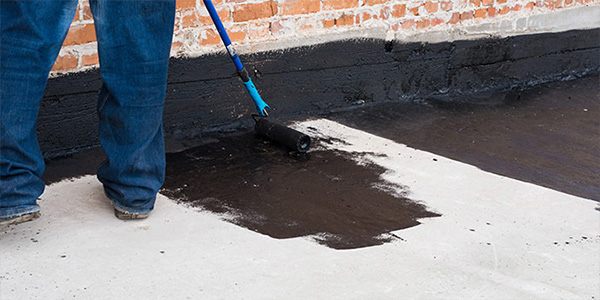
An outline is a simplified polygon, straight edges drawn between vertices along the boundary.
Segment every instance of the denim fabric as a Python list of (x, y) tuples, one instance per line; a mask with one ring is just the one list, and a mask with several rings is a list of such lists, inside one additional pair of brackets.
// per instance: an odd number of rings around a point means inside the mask
[[(119, 209), (134, 213), (146, 213), (153, 209), (156, 195), (164, 180), (165, 158), (162, 128), (162, 116), (166, 85), (168, 61), (174, 22), (175, 0), (122, 1), (108, 0), (90, 0), (97, 35), (101, 74), (104, 83), (99, 95), (98, 108), (100, 122), (99, 137), (107, 159), (98, 170), (98, 178), (103, 184), (107, 195)], [(58, 54), (76, 10), (77, 0), (30, 1), (12, 1), (0, 0), (0, 218), (39, 210), (36, 200), (45, 188), (41, 178), (44, 168), (44, 161), (36, 138), (36, 119), (49, 72)]]

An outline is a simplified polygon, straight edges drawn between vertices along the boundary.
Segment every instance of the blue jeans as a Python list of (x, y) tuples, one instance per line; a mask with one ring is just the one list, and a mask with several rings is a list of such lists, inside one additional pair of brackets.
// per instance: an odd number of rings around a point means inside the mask
[[(98, 101), (99, 129), (99, 138), (107, 158), (97, 171), (98, 179), (103, 183), (106, 194), (117, 208), (134, 213), (146, 213), (153, 209), (156, 195), (164, 180), (165, 170), (165, 155), (162, 124), (162, 117), (166, 86), (168, 62), (173, 30), (175, 10), (175, 0), (122, 1), (108, 0), (90, 0), (90, 7), (93, 14), (97, 38), (101, 74), (103, 82)], [(48, 76), (76, 12), (77, 0), (54, 0), (50, 1), (22, 0), (16, 1), (0, 0), (0, 217), (8, 217), (25, 213), (38, 211), (37, 198), (43, 193), (44, 187), (41, 177), (45, 167), (36, 134), (36, 121)]]

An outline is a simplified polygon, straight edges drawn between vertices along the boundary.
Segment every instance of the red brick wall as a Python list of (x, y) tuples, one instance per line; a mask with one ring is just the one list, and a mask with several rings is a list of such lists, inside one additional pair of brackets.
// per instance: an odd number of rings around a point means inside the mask
[[(214, 4), (235, 45), (256, 45), (276, 41), (284, 41), (289, 38), (308, 37), (356, 29), (378, 27), (389, 33), (426, 31), (465, 26), (514, 18), (577, 6), (597, 5), (600, 0), (214, 0)], [(172, 55), (197, 55), (221, 49), (219, 37), (201, 0), (177, 0), (177, 9)], [(77, 12), (62, 50), (53, 70), (64, 72), (76, 71), (96, 66), (98, 62), (92, 17), (90, 12), (88, 0), (80, 0)]]

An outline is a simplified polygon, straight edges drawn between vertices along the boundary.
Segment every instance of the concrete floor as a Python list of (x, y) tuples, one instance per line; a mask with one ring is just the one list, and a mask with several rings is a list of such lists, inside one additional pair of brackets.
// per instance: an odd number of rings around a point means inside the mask
[[(336, 249), (323, 241), (336, 235), (327, 231), (289, 238), (274, 238), (239, 221), (244, 212), (239, 210), (215, 212), (201, 205), (196, 206), (159, 195), (155, 211), (148, 220), (124, 222), (116, 219), (98, 181), (91, 175), (65, 179), (50, 185), (40, 200), (43, 215), (41, 220), (0, 229), (0, 299), (166, 299), (600, 299), (600, 210), (598, 202), (582, 195), (598, 189), (598, 165), (589, 166), (595, 179), (561, 186), (560, 180), (540, 182), (535, 175), (529, 181), (530, 168), (554, 169), (546, 163), (516, 165), (520, 175), (490, 168), (504, 163), (481, 164), (498, 158), (493, 152), (495, 139), (489, 140), (484, 152), (477, 154), (477, 147), (468, 148), (470, 160), (455, 154), (466, 152), (456, 147), (456, 137), (449, 134), (436, 135), (436, 144), (446, 142), (453, 150), (420, 149), (416, 139), (409, 138), (410, 146), (399, 142), (409, 128), (424, 128), (436, 122), (409, 122), (390, 131), (351, 125), (370, 122), (367, 106), (362, 113), (341, 114), (303, 121), (293, 125), (320, 141), (312, 151), (330, 151), (352, 159), (359, 166), (376, 166), (381, 169), (380, 179), (384, 184), (375, 187), (399, 198), (408, 198), (440, 216), (419, 219), (419, 225), (381, 233), (381, 245)], [(596, 77), (548, 86), (551, 92), (534, 94), (552, 96), (558, 90), (574, 96), (584, 93), (588, 106), (564, 109), (583, 110), (591, 116), (592, 136), (586, 133), (589, 153), (598, 153), (599, 111), (597, 81)], [(512, 144), (499, 143), (496, 147), (509, 147), (525, 156), (533, 150), (519, 139), (534, 140), (528, 127), (511, 128)], [(561, 120), (562, 135), (581, 137), (577, 117)], [(569, 151), (579, 151), (581, 144), (567, 143), (558, 149), (573, 162), (560, 162), (566, 166), (581, 164), (578, 155), (569, 155)], [(534, 101), (525, 106), (516, 106), (506, 117), (519, 115), (520, 108), (541, 105)], [(467, 120), (473, 111), (458, 110), (453, 112)], [(471, 122), (471, 129), (485, 129), (485, 123)], [(487, 113), (499, 107), (490, 105), (477, 110)], [(538, 114), (553, 112), (557, 109), (539, 109)], [(532, 94), (523, 93), (520, 101), (526, 101)], [(597, 164), (597, 159), (586, 158), (586, 163)], [(585, 176), (572, 170), (575, 177)]]

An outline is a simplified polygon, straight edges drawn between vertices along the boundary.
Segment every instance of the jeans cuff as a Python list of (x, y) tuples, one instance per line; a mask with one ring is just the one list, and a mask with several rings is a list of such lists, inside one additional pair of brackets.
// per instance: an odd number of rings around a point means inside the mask
[[(105, 193), (106, 197), (110, 200), (112, 205), (115, 209), (121, 211), (119, 212), (138, 214), (143, 214), (148, 213), (152, 211), (154, 207), (154, 203), (153, 202), (150, 208), (141, 208), (143, 209), (137, 208), (132, 208), (124, 206), (118, 203), (119, 202), (112, 197), (111, 197), (108, 191), (105, 188)], [(155, 201), (154, 199), (152, 202)]]
[(37, 205), (24, 206), (16, 208), (14, 208), (4, 209), (0, 211), (0, 218), (6, 218), (10, 217), (17, 216), (29, 213), (36, 212), (40, 211), (40, 207), (36, 204)]

